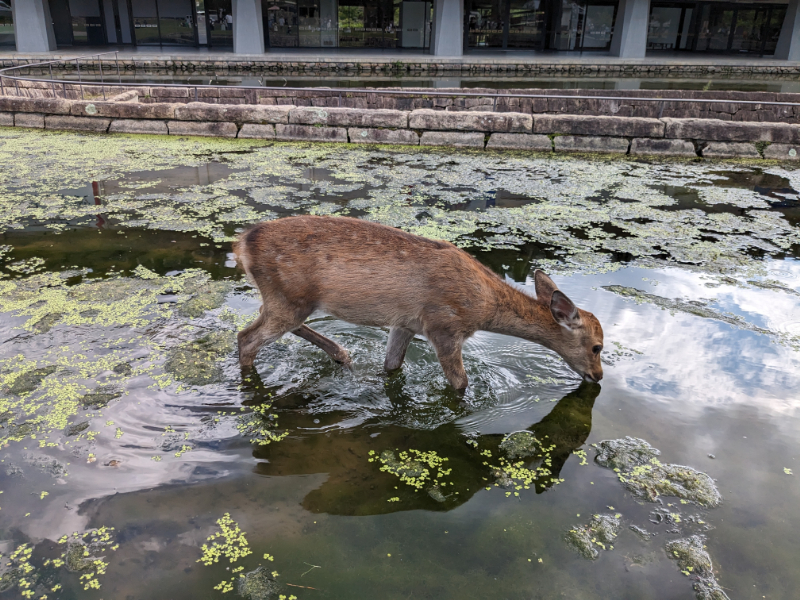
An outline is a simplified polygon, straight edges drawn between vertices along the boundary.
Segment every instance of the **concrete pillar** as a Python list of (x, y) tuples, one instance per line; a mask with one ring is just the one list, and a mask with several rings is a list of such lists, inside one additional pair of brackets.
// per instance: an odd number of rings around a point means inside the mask
[(786, 15), (781, 30), (774, 57), (780, 59), (794, 61), (800, 61), (800, 0), (789, 0)]
[(610, 49), (612, 55), (630, 59), (645, 58), (646, 50), (647, 35), (649, 26), (650, 6), (650, 0), (620, 0), (617, 13), (613, 36)]
[(234, 54), (261, 54), (265, 53), (262, 13), (262, 0), (232, 0), (233, 34)]
[(433, 38), (431, 42), (432, 54), (439, 56), (463, 56), (464, 22), (464, 0), (434, 0), (434, 9)]
[(48, 0), (12, 0), (12, 16), (14, 24), (16, 40), (16, 49), (20, 52), (47, 52), (56, 50), (56, 41), (53, 29)]

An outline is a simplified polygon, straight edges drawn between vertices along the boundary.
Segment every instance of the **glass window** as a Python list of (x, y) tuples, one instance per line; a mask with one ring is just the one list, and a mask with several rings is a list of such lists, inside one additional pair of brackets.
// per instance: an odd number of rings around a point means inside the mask
[(731, 50), (742, 52), (760, 52), (764, 42), (764, 37), (767, 27), (768, 9), (761, 8), (757, 9), (741, 9), (737, 11), (736, 22), (733, 34), (731, 46)]
[(136, 2), (132, 3), (132, 13), (136, 43), (141, 45), (160, 44), (160, 36), (158, 28), (158, 13), (156, 4), (156, 0), (139, 0)]
[(468, 40), (469, 47), (482, 48), (501, 48), (503, 44), (503, 27), (504, 3), (500, 0), (473, 0), (467, 16)]
[(586, 15), (583, 31), (582, 48), (587, 49), (596, 49), (607, 48), (610, 44), (614, 24), (615, 6), (609, 5), (589, 5), (586, 9)]
[(15, 46), (15, 33), (13, 23), (12, 13), (10, 3), (8, 0), (0, 0), (0, 47), (5, 46)]
[(509, 17), (509, 28), (507, 40), (507, 47), (514, 48), (541, 48), (544, 40), (545, 4), (544, 0), (509, 0), (510, 4)]
[(296, 0), (286, 0), (272, 3), (267, 7), (268, 38), (270, 47), (297, 47), (299, 44), (298, 25), (298, 9)]
[(680, 24), (681, 14), (684, 9), (677, 7), (653, 7), (651, 10), (648, 33), (647, 46), (648, 49), (675, 49), (676, 47)]
[(211, 46), (233, 46), (233, 31), (228, 22), (228, 16), (232, 14), (231, 0), (205, 0), (207, 28)]
[[(158, 0), (159, 27), (162, 44), (187, 45), (196, 45), (194, 17), (192, 10), (192, 4), (190, 0)], [(232, 15), (226, 17), (228, 24), (232, 28)]]
[(774, 54), (780, 33), (786, 14), (787, 10), (785, 6), (772, 6), (768, 23), (767, 32), (765, 35), (765, 45), (763, 50), (764, 54)]
[(74, 44), (89, 45), (102, 45), (106, 43), (99, 0), (69, 0), (69, 8), (71, 16), (72, 36)]
[(693, 35), (691, 26), (692, 24), (692, 19), (694, 12), (694, 8), (685, 9), (683, 24), (679, 46), (680, 49), (684, 49), (691, 48)]
[(698, 36), (697, 50), (701, 51), (706, 50), (711, 50), (724, 51), (728, 49), (729, 42), (733, 21), (734, 13), (733, 9), (719, 6), (709, 5), (704, 5), (702, 14)]

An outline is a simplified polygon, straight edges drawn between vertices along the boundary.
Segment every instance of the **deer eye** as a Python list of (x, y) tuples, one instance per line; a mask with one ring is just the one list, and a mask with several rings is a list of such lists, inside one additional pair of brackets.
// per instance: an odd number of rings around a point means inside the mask
[(603, 347), (603, 346), (599, 344), (594, 346), (593, 346), (592, 350), (594, 354), (599, 354), (601, 351)]

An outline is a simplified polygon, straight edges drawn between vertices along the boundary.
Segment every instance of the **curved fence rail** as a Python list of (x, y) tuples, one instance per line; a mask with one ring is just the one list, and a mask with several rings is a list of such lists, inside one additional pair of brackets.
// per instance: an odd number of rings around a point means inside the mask
[[(142, 88), (178, 88), (190, 90), (196, 102), (201, 98), (200, 90), (211, 89), (230, 89), (284, 92), (338, 94), (340, 106), (343, 93), (348, 97), (363, 95), (422, 98), (492, 98), (492, 110), (497, 110), (497, 99), (513, 99), (546, 100), (561, 99), (570, 101), (579, 100), (660, 103), (659, 117), (661, 117), (666, 103), (689, 103), (697, 106), (726, 104), (750, 106), (759, 105), (793, 107), (800, 107), (800, 102), (759, 99), (755, 100), (724, 98), (653, 97), (620, 95), (580, 95), (520, 93), (511, 91), (494, 91), (469, 92), (463, 90), (453, 91), (358, 88), (306, 87), (233, 86), (169, 83), (148, 83), (122, 82), (118, 52), (113, 51), (63, 59), (14, 66), (0, 69), (0, 95), (21, 95), (20, 83), (46, 84), (51, 90), (53, 97), (67, 98), (67, 89), (77, 85), (84, 100), (84, 87), (99, 88), (104, 100), (107, 92)], [(53, 76), (53, 65), (70, 65), (75, 62), (78, 81), (58, 79)], [(84, 81), (80, 61), (90, 61), (99, 68), (100, 81)], [(10, 73), (39, 67), (48, 67), (50, 77), (45, 79)], [(114, 59), (104, 61), (102, 57), (114, 54)], [(102, 67), (105, 61), (107, 68)]]

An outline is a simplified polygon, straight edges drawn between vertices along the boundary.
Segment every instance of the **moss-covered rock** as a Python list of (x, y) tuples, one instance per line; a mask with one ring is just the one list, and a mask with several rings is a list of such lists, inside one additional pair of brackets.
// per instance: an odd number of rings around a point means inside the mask
[(278, 597), (280, 588), (278, 584), (272, 577), (265, 567), (261, 566), (254, 570), (245, 574), (239, 580), (238, 587), (238, 591), (241, 596), (247, 600), (271, 600)]
[(661, 463), (658, 459), (660, 452), (645, 441), (637, 438), (627, 437), (623, 439), (601, 441), (596, 447), (597, 453), (596, 460), (598, 464), (613, 469), (627, 489), (639, 498), (652, 502), (656, 501), (659, 496), (674, 496), (707, 507), (716, 507), (722, 502), (722, 498), (712, 478), (706, 474), (689, 467), (678, 465)]
[(51, 365), (49, 366), (30, 370), (23, 373), (15, 379), (9, 389), (9, 393), (19, 396), (27, 394), (38, 388), (46, 377), (57, 370), (57, 366)]
[(108, 405), (111, 401), (122, 396), (122, 391), (110, 386), (100, 386), (93, 391), (83, 396), (80, 401), (84, 408), (91, 409), (98, 409), (103, 408)]
[(690, 537), (671, 541), (667, 543), (665, 547), (670, 558), (676, 560), (682, 573), (693, 580), (693, 586), (698, 600), (728, 600), (728, 597), (716, 581), (713, 571), (713, 567), (711, 559), (705, 548), (703, 536), (695, 535)]
[(532, 432), (524, 430), (512, 433), (504, 437), (499, 447), (510, 459), (519, 458), (523, 458), (535, 455), (542, 447), (541, 443)]
[(586, 525), (574, 527), (567, 532), (566, 539), (568, 545), (577, 551), (586, 559), (593, 560), (599, 556), (600, 549), (605, 550), (612, 548), (611, 544), (619, 532), (621, 515), (598, 514), (593, 516), (591, 520)]
[(203, 315), (206, 311), (215, 309), (223, 305), (226, 295), (232, 290), (232, 284), (224, 281), (210, 281), (191, 290), (192, 296), (186, 301), (179, 304), (178, 313), (182, 316), (193, 318)]

